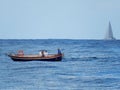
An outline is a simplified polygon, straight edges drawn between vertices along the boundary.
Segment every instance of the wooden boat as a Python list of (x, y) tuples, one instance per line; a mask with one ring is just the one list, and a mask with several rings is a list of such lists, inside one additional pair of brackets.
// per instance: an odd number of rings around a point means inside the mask
[(30, 55), (16, 54), (11, 54), (13, 53), (7, 55), (13, 60), (16, 61), (61, 61), (63, 56), (63, 54), (61, 53), (56, 54), (52, 54), (45, 56), (40, 56), (39, 54), (37, 55)]

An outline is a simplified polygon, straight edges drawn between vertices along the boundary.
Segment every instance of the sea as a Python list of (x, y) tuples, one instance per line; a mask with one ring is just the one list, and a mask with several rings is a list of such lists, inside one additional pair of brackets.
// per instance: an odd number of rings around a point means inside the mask
[[(103, 40), (83, 40), (75, 39), (77, 40), (67, 39), (15, 39), (0, 39), (0, 90), (120, 90), (120, 40), (107, 40), (109, 41)], [(42, 61), (38, 61), (20, 62), (16, 62), (12, 60), (5, 54), (13, 52), (15, 53), (19, 50), (24, 50), (25, 55), (26, 54), (38, 54), (40, 50), (47, 50), (49, 54), (51, 54), (57, 53), (57, 51), (59, 47), (64, 54), (63, 60), (58, 62)]]

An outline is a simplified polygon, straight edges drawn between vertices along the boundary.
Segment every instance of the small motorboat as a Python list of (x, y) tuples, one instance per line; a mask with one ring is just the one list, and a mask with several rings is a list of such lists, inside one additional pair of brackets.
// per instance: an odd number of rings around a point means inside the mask
[[(11, 53), (7, 55), (14, 61), (61, 61), (63, 56), (63, 55), (59, 49), (58, 50), (58, 54), (53, 54), (43, 55), (38, 55), (40, 54), (36, 55), (32, 55), (28, 54), (29, 55), (24, 55), (23, 51), (20, 50), (20, 52), (19, 50), (17, 54), (15, 54)], [(43, 54), (43, 52), (41, 53)]]

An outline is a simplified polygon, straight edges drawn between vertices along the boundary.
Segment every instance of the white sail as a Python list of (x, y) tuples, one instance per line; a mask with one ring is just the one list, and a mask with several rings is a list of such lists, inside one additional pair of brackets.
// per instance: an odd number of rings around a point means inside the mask
[(113, 35), (111, 24), (109, 21), (109, 24), (108, 29), (106, 33), (105, 40), (115, 40), (114, 36)]

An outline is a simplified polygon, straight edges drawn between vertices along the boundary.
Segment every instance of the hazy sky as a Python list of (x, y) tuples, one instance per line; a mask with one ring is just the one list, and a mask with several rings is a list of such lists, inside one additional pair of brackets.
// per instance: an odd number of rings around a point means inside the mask
[(108, 27), (108, 23), (110, 20), (112, 25), (114, 36), (119, 39), (120, 39), (120, 0), (0, 0), (0, 39), (21, 39), (25, 38), (26, 39), (50, 39), (59, 38), (64, 39), (62, 38), (71, 39), (103, 39), (105, 36), (106, 31)]

